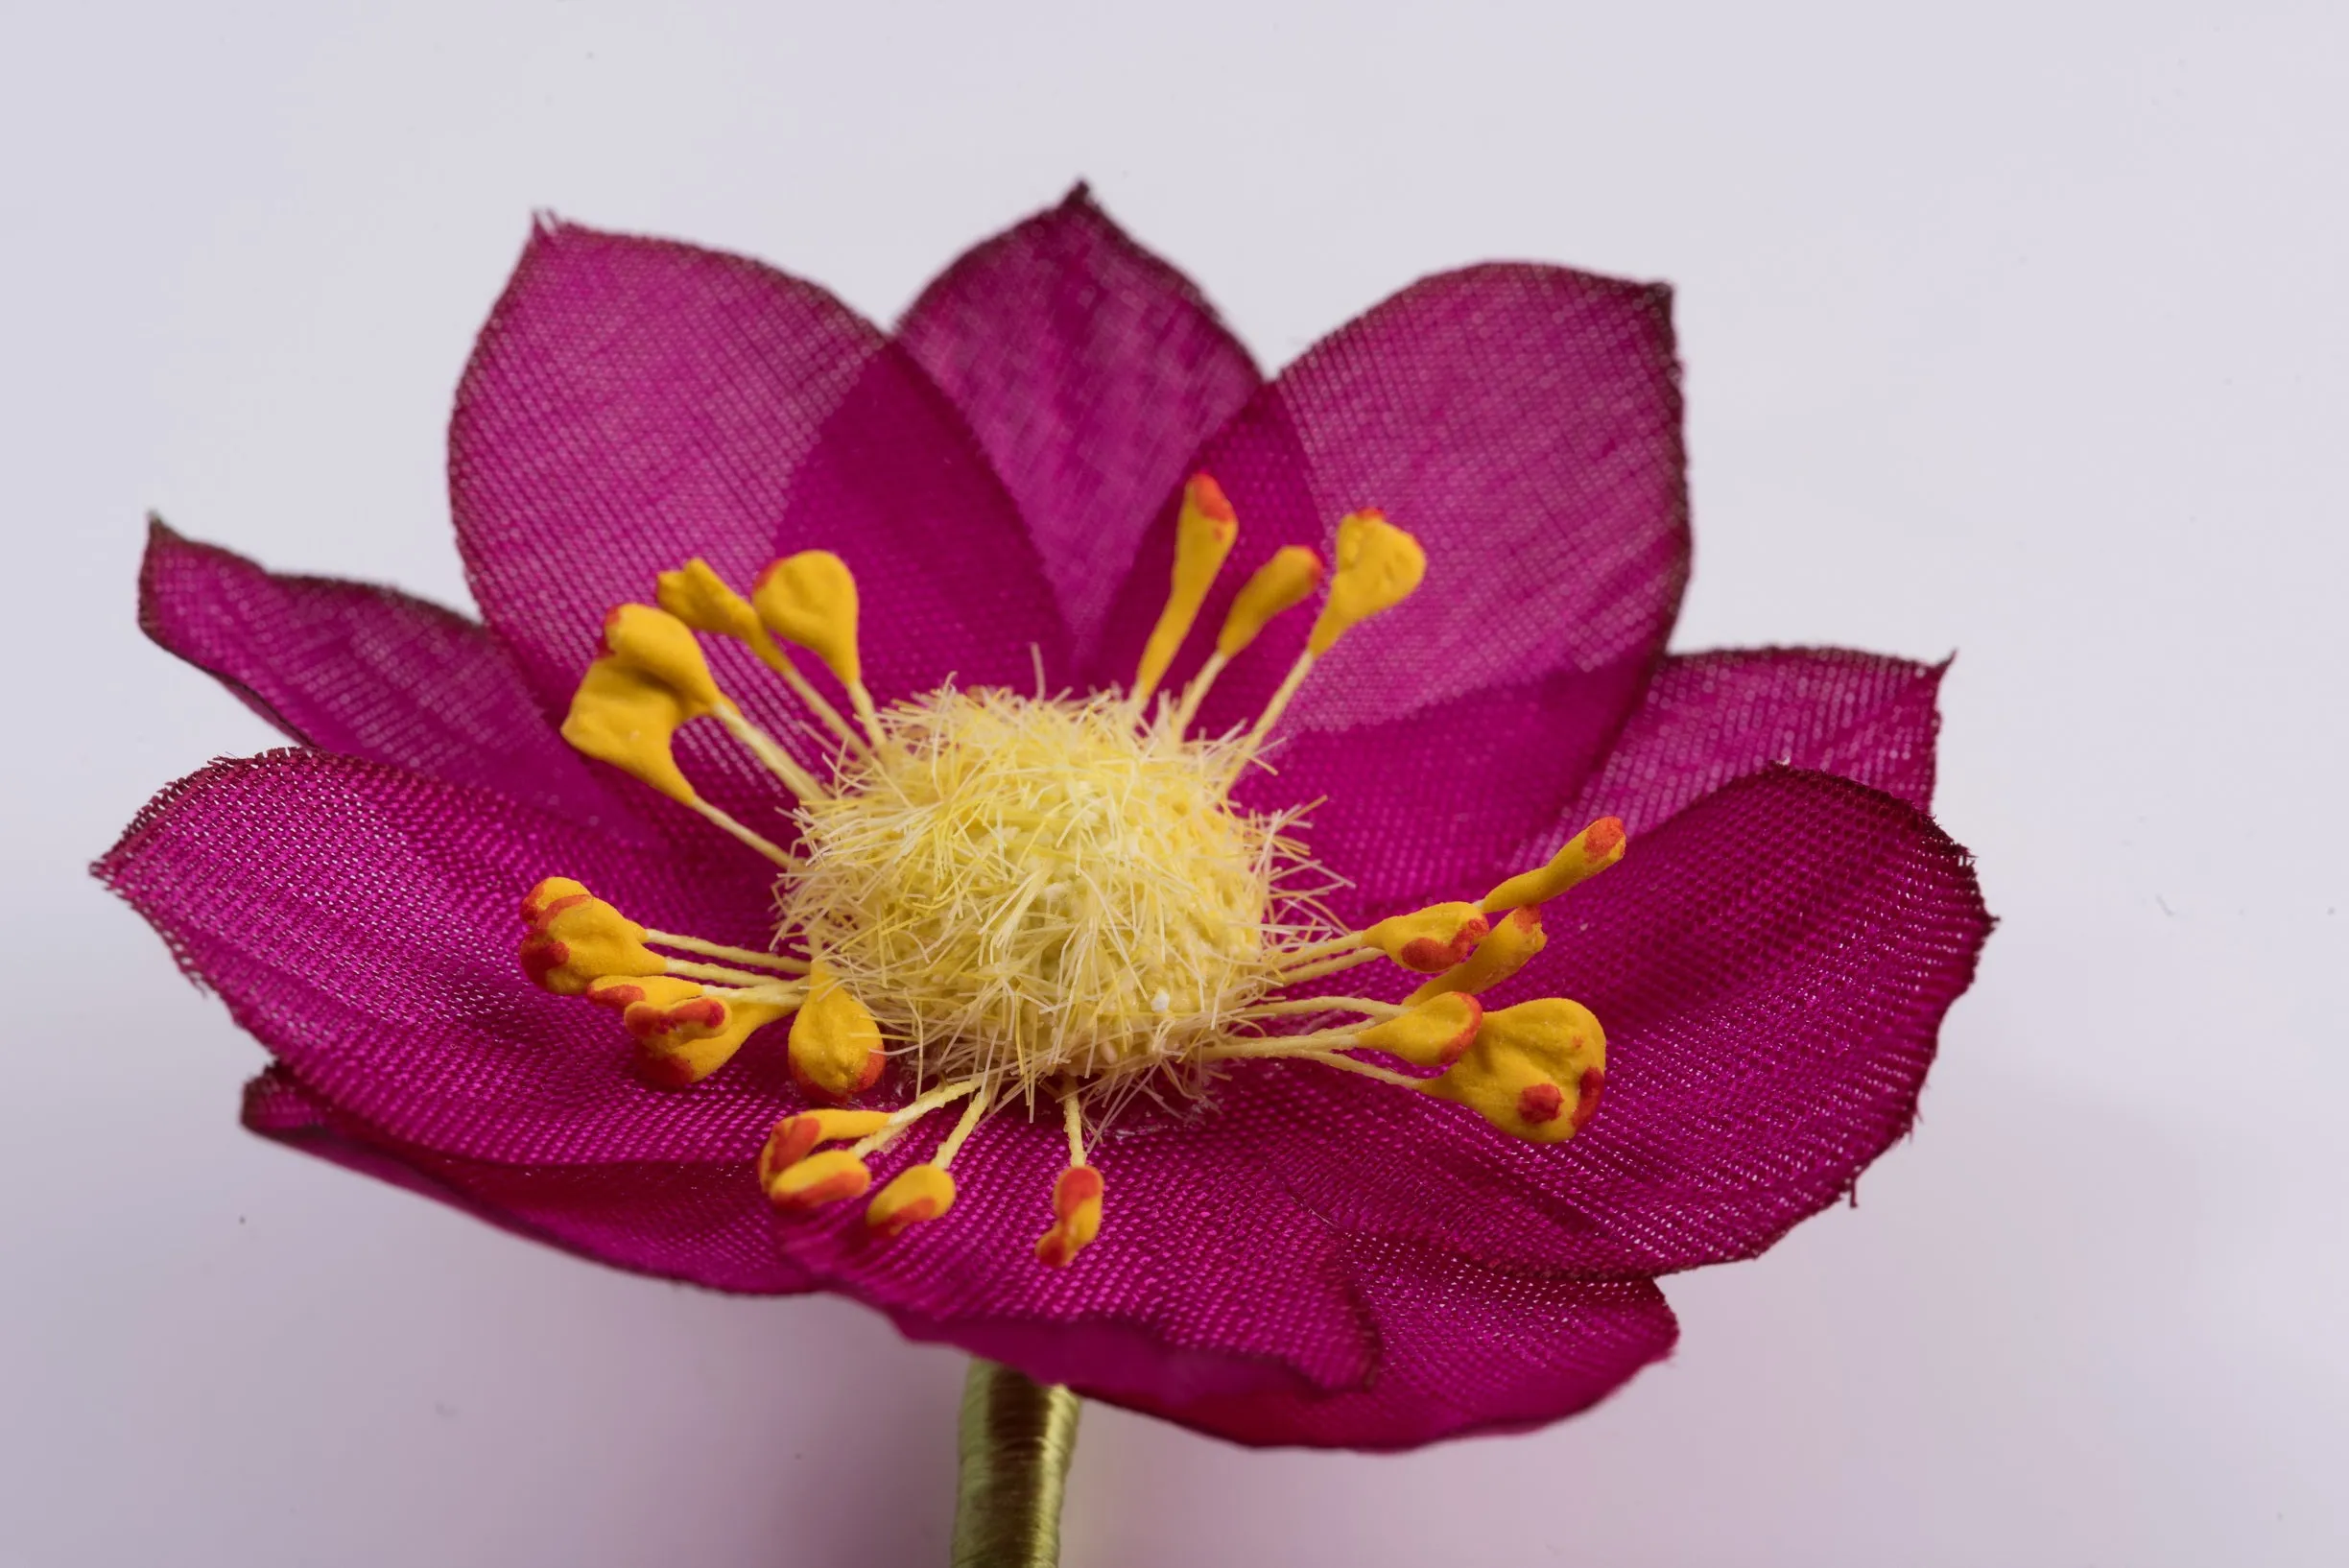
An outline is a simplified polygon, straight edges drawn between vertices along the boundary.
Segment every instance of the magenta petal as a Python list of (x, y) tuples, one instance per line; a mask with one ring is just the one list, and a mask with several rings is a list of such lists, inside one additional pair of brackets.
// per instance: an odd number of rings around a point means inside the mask
[(264, 718), (297, 742), (408, 769), (454, 783), (483, 787), (624, 834), (636, 833), (635, 801), (613, 790), (554, 734), (502, 645), (482, 627), (449, 610), (392, 589), (344, 581), (274, 574), (231, 552), (184, 538), (157, 520), (152, 523), (140, 578), (140, 625), (158, 645), (217, 677)]
[[(1058, 616), (1018, 516), (961, 416), (902, 350), (823, 291), (745, 258), (551, 223), (539, 226), (482, 334), (459, 392), (451, 429), (451, 488), (461, 549), (486, 620), (510, 643), (543, 709), (558, 715), (597, 647), (603, 617), (614, 604), (650, 598), (657, 572), (700, 555), (743, 589), (769, 559), (805, 548), (834, 549), (860, 576), (868, 683), (885, 698), (935, 683), (952, 669), (970, 678), (1029, 680), (1031, 641), (1054, 658), (1063, 638)], [(735, 694), (752, 707), (766, 700), (757, 687)]]
[[(1371, 1373), (1375, 1347), (1336, 1237), (1262, 1169), (1243, 1133), (1220, 1117), (1110, 1137), (1092, 1152), (1107, 1185), (1102, 1236), (1064, 1271), (1039, 1266), (1032, 1248), (1051, 1222), (1050, 1189), (1068, 1157), (1057, 1117), (1048, 1107), (1038, 1123), (1008, 1109), (982, 1128), (953, 1162), (958, 1197), (949, 1214), (890, 1241), (876, 1241), (855, 1204), (783, 1223), (778, 1234), (791, 1259), (840, 1291), (887, 1311), (910, 1337), (948, 1342), (1008, 1363), (1044, 1381), (1076, 1382), (1136, 1398), (1187, 1399), (1213, 1392), (1352, 1387)], [(906, 1165), (929, 1157), (952, 1122), (942, 1114), (872, 1164), (876, 1190)]]
[(800, 1294), (818, 1286), (772, 1247), (771, 1212), (760, 1194), (748, 1161), (510, 1165), (461, 1157), (402, 1143), (338, 1108), (282, 1067), (274, 1067), (247, 1085), (244, 1123), (260, 1135), (446, 1203), (486, 1223), (596, 1261), (721, 1290), (768, 1295)]
[(1642, 1367), (1669, 1354), (1678, 1328), (1661, 1292), (1648, 1279), (1589, 1282), (1511, 1274), (1476, 1266), (1438, 1248), (1358, 1238), (1347, 1245), (1381, 1342), (1378, 1370), (1365, 1387), (1323, 1392), (1277, 1391), (1159, 1403), (1108, 1394), (1113, 1401), (1165, 1416), (1208, 1434), (1250, 1445), (1400, 1450), (1454, 1437), (1528, 1430), (1578, 1413), (1597, 1403)]
[(321, 1095), (392, 1139), (459, 1156), (511, 1164), (741, 1159), (755, 1152), (777, 1115), (800, 1104), (788, 1082), (781, 1028), (763, 1030), (724, 1072), (684, 1094), (642, 1087), (630, 1077), (630, 1046), (609, 1012), (530, 986), (517, 962), (520, 896), (547, 874), (573, 875), (646, 924), (736, 944), (765, 946), (769, 881), (763, 863), (739, 848), (713, 861), (631, 846), (497, 796), (328, 752), (288, 750), (216, 764), (172, 786), (152, 801), (93, 870), (156, 928), (189, 974), (219, 992), (238, 1022)]
[(1827, 774), (1773, 770), (1731, 784), (1634, 842), (1623, 864), (1547, 907), (1548, 948), (1526, 971), (1486, 999), (1496, 1008), (1541, 995), (1571, 996), (1591, 1008), (1608, 1033), (1607, 1079), (1596, 1120), (1568, 1145), (1540, 1147), (1506, 1138), (1467, 1109), (1299, 1065), (1261, 1068), (1251, 1094), (1228, 1096), (1232, 1114), (1249, 1119), (1264, 1155), (1307, 1206), (1342, 1229), (1444, 1247), (1502, 1268), (1559, 1270), (1589, 1277), (1651, 1273), (1751, 1255), (1851, 1189), (1861, 1171), (1910, 1128), (1945, 1010), (1967, 986), (1989, 923), (1967, 854), (1910, 805)]
[(1191, 280), (1121, 231), (1080, 184), (1059, 205), (979, 245), (953, 263), (918, 298), (898, 325), (897, 338), (960, 407), (1018, 505), (1081, 656), (1091, 647), (1141, 537), (1203, 441), (1236, 413), (1261, 381), (1253, 364)]
[[(1346, 639), (1292, 707), (1288, 733), (1385, 723), (1444, 701), (1565, 672), (1644, 671), (1664, 645), (1687, 573), (1688, 543), (1677, 374), (1667, 290), (1535, 265), (1492, 265), (1438, 275), (1413, 285), (1318, 344), (1254, 397), (1201, 455), (1239, 510), (1241, 539), (1201, 620), (1212, 630), (1245, 576), (1284, 543), (1327, 550), (1341, 513), (1374, 507), (1421, 538), (1430, 559), (1426, 584), (1412, 600)], [(1311, 616), (1286, 615), (1223, 677), (1203, 715), (1211, 730), (1252, 719), (1301, 648)], [(1148, 537), (1118, 601), (1096, 677), (1126, 679), (1165, 593), (1173, 541), (1165, 529)], [(1580, 729), (1604, 734), (1637, 693), (1625, 679), (1622, 708)], [(1210, 639), (1202, 633), (1174, 671), (1178, 680), (1198, 662)]]
[[(1931, 805), (1938, 718), (1936, 698), (1946, 664), (1931, 665), (1846, 649), (1769, 649), (1716, 651), (1666, 659), (1599, 772), (1584, 785), (1559, 825), (1566, 836), (1602, 815), (1619, 816), (1636, 836), (1728, 782), (1774, 763), (1840, 775), (1883, 791), (1923, 811)], [(1563, 835), (1538, 852), (1551, 853)]]

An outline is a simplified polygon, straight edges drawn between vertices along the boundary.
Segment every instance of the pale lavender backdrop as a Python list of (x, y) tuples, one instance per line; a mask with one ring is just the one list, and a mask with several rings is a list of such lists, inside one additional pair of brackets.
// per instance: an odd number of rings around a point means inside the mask
[(760, 253), (891, 317), (940, 260), (1088, 176), (1113, 214), (1196, 273), (1269, 364), (1418, 273), (1494, 255), (1550, 258), (1678, 284), (1699, 549), (1681, 645), (1815, 639), (1958, 661), (1947, 684), (1940, 815), (1979, 854), (2002, 928), (1950, 1025), (1918, 1135), (1763, 1263), (1674, 1280), (1683, 1349), (1594, 1415), (1549, 1433), (1388, 1459), (1246, 1455), (1116, 1412), (1088, 1415), (1069, 1511), (1068, 1565), (2321, 1563), (2349, 1554), (2349, 1289), (2338, 1125), (2349, 1071), (2338, 975), (2349, 944), (2343, 439), (2349, 428), (2349, 19), (2335, 6), (1873, 6), (1280, 5), (531, 5), (9, 7), (0, 32), (0, 529), (12, 585), (1, 833), (11, 1066), (0, 1099), (0, 1563), (881, 1566), (943, 1561), (958, 1363), (836, 1301), (728, 1301), (599, 1271), (240, 1134), (236, 1093), (260, 1055), (80, 868), (165, 778), (271, 737), (225, 693), (136, 637), (130, 599), (143, 509), (278, 566), (385, 579), (462, 604), (440, 472), (449, 392), (535, 207)]

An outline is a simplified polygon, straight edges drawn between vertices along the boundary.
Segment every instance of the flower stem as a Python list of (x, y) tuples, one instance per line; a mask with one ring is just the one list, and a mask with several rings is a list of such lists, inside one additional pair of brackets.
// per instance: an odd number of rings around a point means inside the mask
[(952, 1546), (952, 1568), (1056, 1568), (1059, 1551), (1059, 1524), (1065, 1477), (1076, 1440), (1080, 1400), (1065, 1387), (1042, 1387), (1011, 1368), (974, 1357), (966, 1378), (960, 1414), (958, 1502)]

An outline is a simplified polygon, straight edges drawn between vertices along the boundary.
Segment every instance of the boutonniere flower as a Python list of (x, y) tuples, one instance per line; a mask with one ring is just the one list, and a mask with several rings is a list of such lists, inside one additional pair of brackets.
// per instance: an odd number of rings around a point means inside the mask
[(251, 1128), (605, 1263), (734, 1292), (840, 1292), (1019, 1373), (1240, 1441), (1387, 1449), (1552, 1421), (1596, 1402), (1674, 1342), (1659, 1275), (1754, 1254), (1840, 1195), (1910, 1125), (1945, 1009), (1966, 987), (1988, 923), (1966, 854), (1929, 820), (1938, 668), (1831, 649), (1665, 653), (1689, 564), (1679, 381), (1667, 290), (1542, 265), (1481, 265), (1413, 283), (1265, 380), (1189, 281), (1119, 232), (1082, 192), (958, 259), (886, 334), (813, 285), (735, 255), (541, 222), (464, 370), (451, 429), (450, 494), (480, 624), (390, 589), (275, 574), (155, 526), (141, 583), (141, 622), (158, 643), (225, 680), (297, 745), (207, 768), (160, 794), (97, 867), (277, 1059), (246, 1097)]

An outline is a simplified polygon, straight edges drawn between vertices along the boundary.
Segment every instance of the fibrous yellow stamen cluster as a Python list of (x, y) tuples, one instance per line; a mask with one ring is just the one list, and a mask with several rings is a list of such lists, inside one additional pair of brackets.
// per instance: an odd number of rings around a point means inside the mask
[[(1542, 950), (1541, 906), (1622, 856), (1621, 824), (1595, 822), (1544, 867), (1506, 880), (1478, 900), (1436, 904), (1345, 932), (1316, 902), (1333, 885), (1296, 840), (1301, 813), (1251, 814), (1230, 796), (1312, 670), (1348, 630), (1412, 594), (1427, 568), (1418, 542), (1370, 511), (1339, 523), (1335, 571), (1307, 644), (1252, 727), (1211, 738), (1188, 733), (1211, 684), (1269, 623), (1322, 586), (1320, 557), (1297, 545), (1275, 552), (1236, 595), (1210, 654), (1181, 692), (1159, 692), (1238, 535), (1237, 513), (1204, 474), (1186, 487), (1170, 594), (1130, 691), (1074, 697), (950, 686), (881, 708), (862, 683), (856, 582), (840, 557), (814, 550), (770, 564), (746, 599), (699, 559), (659, 577), (658, 604), (618, 606), (563, 729), (575, 745), (700, 814), (781, 867), (773, 953), (648, 931), (567, 878), (547, 878), (524, 899), (523, 967), (544, 987), (619, 1011), (649, 1083), (679, 1089), (720, 1070), (761, 1026), (786, 1018), (792, 1080), (817, 1107), (782, 1118), (758, 1157), (760, 1186), (785, 1213), (866, 1197), (873, 1181), (866, 1160), (952, 1105), (953, 1130), (868, 1200), (866, 1224), (886, 1236), (941, 1217), (956, 1201), (951, 1161), (992, 1115), (1058, 1116), (1070, 1150), (1035, 1255), (1066, 1267), (1101, 1231), (1105, 1185), (1085, 1142), (1132, 1092), (1200, 1090), (1224, 1062), (1299, 1059), (1468, 1105), (1507, 1134), (1541, 1143), (1568, 1139), (1594, 1114), (1603, 1078), (1604, 1034), (1585, 1009), (1555, 997), (1487, 1011), (1480, 998)], [(775, 774), (795, 802), (775, 838), (704, 802), (674, 759), (676, 730), (713, 718)], [(751, 723), (713, 680), (695, 633), (740, 639), (812, 714), (824, 754), (801, 756)], [(1401, 1003), (1297, 992), (1296, 986), (1381, 959), (1428, 978)], [(894, 1110), (835, 1108), (877, 1086), (893, 1056), (914, 1091)], [(784, 644), (814, 653), (856, 717), (854, 727), (793, 662)], [(1363, 1058), (1366, 1051), (1437, 1076), (1422, 1077)]]
[(1118, 693), (1077, 701), (950, 688), (883, 714), (881, 745), (842, 765), (831, 795), (800, 808), (799, 867), (783, 881), (784, 922), (868, 1002), (887, 1033), (909, 1046), (919, 1077), (1002, 1076), (1029, 1095), (1046, 1079), (1066, 1076), (1105, 1094), (1143, 1073), (1179, 1070), (1277, 983), (1280, 951), (1326, 931), (1307, 902), (1316, 871), (1279, 820), (1235, 810), (1223, 791), (1235, 751), (1230, 742), (1188, 741), (1163, 723), (1138, 728)]

